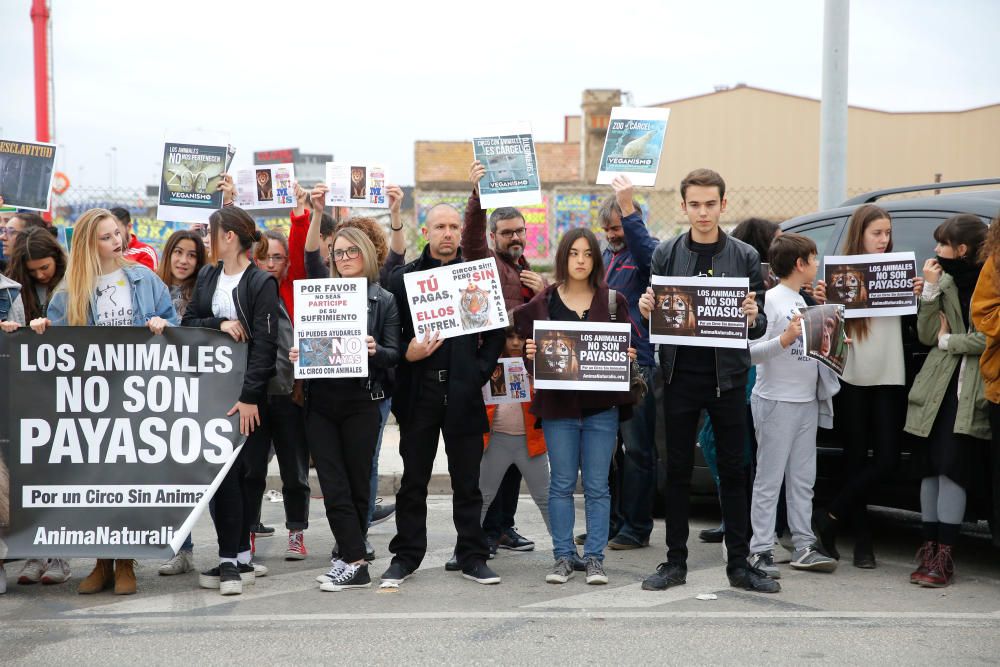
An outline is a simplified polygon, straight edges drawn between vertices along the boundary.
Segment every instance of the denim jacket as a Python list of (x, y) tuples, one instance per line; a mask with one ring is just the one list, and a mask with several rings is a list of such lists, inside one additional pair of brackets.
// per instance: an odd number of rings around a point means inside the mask
[[(21, 289), (20, 284), (0, 274), (0, 321), (13, 320), (17, 321), (13, 314)], [(23, 319), (23, 311), (20, 318)], [(19, 323), (24, 324), (24, 322)]]
[[(144, 266), (136, 264), (130, 264), (123, 267), (125, 275), (131, 286), (133, 313), (133, 326), (145, 326), (152, 317), (161, 317), (173, 326), (179, 325), (180, 319), (173, 306), (168, 288), (154, 272)], [(68, 293), (63, 286), (54, 293), (49, 304), (47, 315), (53, 326), (67, 326), (66, 314)], [(91, 295), (91, 304), (88, 310), (87, 325), (95, 325), (96, 293)]]

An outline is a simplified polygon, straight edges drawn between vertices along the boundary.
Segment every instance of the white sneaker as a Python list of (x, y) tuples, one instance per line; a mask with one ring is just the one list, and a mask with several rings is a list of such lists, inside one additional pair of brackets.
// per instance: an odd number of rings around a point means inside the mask
[(331, 559), (331, 567), (327, 572), (316, 577), (316, 581), (321, 584), (329, 583), (337, 579), (348, 565), (345, 561), (338, 559)]
[(45, 585), (59, 584), (63, 583), (69, 579), (71, 575), (70, 567), (67, 560), (57, 558), (48, 560), (45, 570), (40, 582)]
[(188, 550), (182, 550), (158, 567), (158, 572), (160, 576), (170, 576), (183, 574), (193, 571), (194, 567), (193, 560), (193, 553)]
[(38, 583), (41, 579), (46, 567), (46, 561), (41, 559), (28, 559), (22, 568), (18, 577), (18, 584), (23, 585), (28, 585)]
[(254, 577), (258, 578), (267, 576), (269, 569), (264, 565), (255, 562), (251, 562), (253, 569)]

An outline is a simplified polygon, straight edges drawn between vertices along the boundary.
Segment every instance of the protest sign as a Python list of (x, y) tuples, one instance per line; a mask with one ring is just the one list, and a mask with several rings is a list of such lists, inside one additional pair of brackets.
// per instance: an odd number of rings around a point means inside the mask
[(0, 538), (10, 557), (164, 558), (178, 549), (238, 453), (243, 437), (239, 434), (238, 416), (225, 416), (240, 397), (246, 360), (246, 346), (219, 332), (204, 329), (171, 327), (157, 337), (144, 328), (51, 327), (41, 337), (26, 329), (0, 337), (0, 381), (5, 385), (0, 410), (0, 468), (6, 465), (9, 482), (5, 487), (0, 472), (0, 507), (8, 510), (0, 518)]
[(534, 385), (536, 389), (569, 389), (599, 391), (629, 391), (630, 361), (628, 355), (630, 336), (630, 323), (612, 323), (535, 320), (533, 333), (536, 350), (534, 362)]
[(299, 349), (299, 359), (295, 366), (295, 378), (367, 377), (368, 373), (367, 326), (367, 280), (363, 278), (331, 278), (327, 279), (297, 280), (293, 282), (295, 320), (294, 339)]
[(847, 318), (872, 317), (915, 314), (917, 310), (917, 298), (913, 291), (913, 282), (916, 275), (916, 261), (913, 251), (842, 256), (826, 256), (824, 260), (824, 274), (827, 287), (827, 302), (845, 305)]
[(478, 185), (483, 209), (507, 206), (533, 205), (542, 201), (537, 164), (530, 125), (526, 123), (514, 123), (489, 129), (473, 139), (474, 158), (484, 165), (486, 172)]
[(746, 316), (742, 313), (742, 303), (749, 291), (749, 278), (710, 278), (653, 276), (654, 306), (650, 316), (650, 339), (651, 343), (729, 348), (748, 348), (748, 325)]
[(849, 348), (846, 342), (845, 323), (845, 306), (838, 304), (828, 304), (808, 307), (800, 311), (803, 317), (800, 340), (807, 357), (814, 359), (831, 369), (839, 376), (843, 373)]
[(612, 109), (598, 173), (596, 184), (610, 184), (615, 176), (623, 174), (628, 176), (636, 186), (654, 186), (664, 141), (670, 109), (657, 108), (632, 108), (616, 107)]
[(292, 208), (296, 205), (294, 190), (294, 165), (290, 163), (269, 165), (256, 165), (250, 169), (237, 170), (236, 182), (237, 192), (236, 205), (246, 210), (261, 209)]
[(230, 147), (223, 145), (209, 145), (168, 142), (164, 143), (164, 148), (157, 214), (158, 219), (193, 223), (207, 222), (212, 212), (222, 207), (224, 194), (218, 189), (229, 158)]
[(0, 139), (0, 194), (3, 198), (5, 205), (40, 211), (49, 211), (53, 179), (55, 171), (56, 144)]
[(490, 257), (485, 259), (450, 265), (423, 271), (403, 274), (404, 284), (415, 334), (418, 339), (438, 333), (442, 339), (483, 331), (507, 327), (508, 320), (495, 259)]
[(526, 368), (522, 359), (512, 357), (508, 358), (500, 357), (489, 381), (482, 387), (482, 391), (485, 404), (518, 403), (530, 402), (529, 380)]
[(342, 162), (326, 162), (326, 184), (329, 189), (327, 205), (336, 206), (379, 208), (388, 208), (389, 204), (386, 188), (385, 171), (383, 167), (374, 165)]

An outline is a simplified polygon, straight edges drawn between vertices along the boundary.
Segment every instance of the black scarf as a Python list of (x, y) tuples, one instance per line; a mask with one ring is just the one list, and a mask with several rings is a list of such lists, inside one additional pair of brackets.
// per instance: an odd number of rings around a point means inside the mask
[(951, 276), (957, 288), (964, 322), (967, 328), (969, 321), (969, 312), (972, 296), (982, 268), (982, 264), (972, 264), (964, 259), (956, 258), (944, 258), (937, 256), (937, 260), (944, 272)]

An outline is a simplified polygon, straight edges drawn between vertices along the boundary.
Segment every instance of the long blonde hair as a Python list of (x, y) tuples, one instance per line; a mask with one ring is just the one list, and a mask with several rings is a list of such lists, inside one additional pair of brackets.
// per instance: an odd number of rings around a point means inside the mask
[[(331, 241), (331, 248), (338, 237), (344, 237), (360, 249), (363, 268), (363, 275), (368, 279), (369, 283), (376, 283), (379, 279), (379, 268), (376, 249), (370, 237), (358, 227), (342, 227), (336, 230)], [(331, 277), (337, 278), (341, 277), (338, 270), (331, 249), (330, 263)]]
[[(108, 217), (117, 223), (117, 220), (110, 211), (102, 208), (94, 208), (83, 213), (74, 225), (73, 240), (66, 272), (66, 286), (67, 297), (66, 314), (67, 324), (71, 326), (84, 326), (88, 324), (88, 311), (101, 269), (97, 247), (98, 241), (98, 225)], [(122, 257), (114, 259), (120, 268), (135, 264)]]

